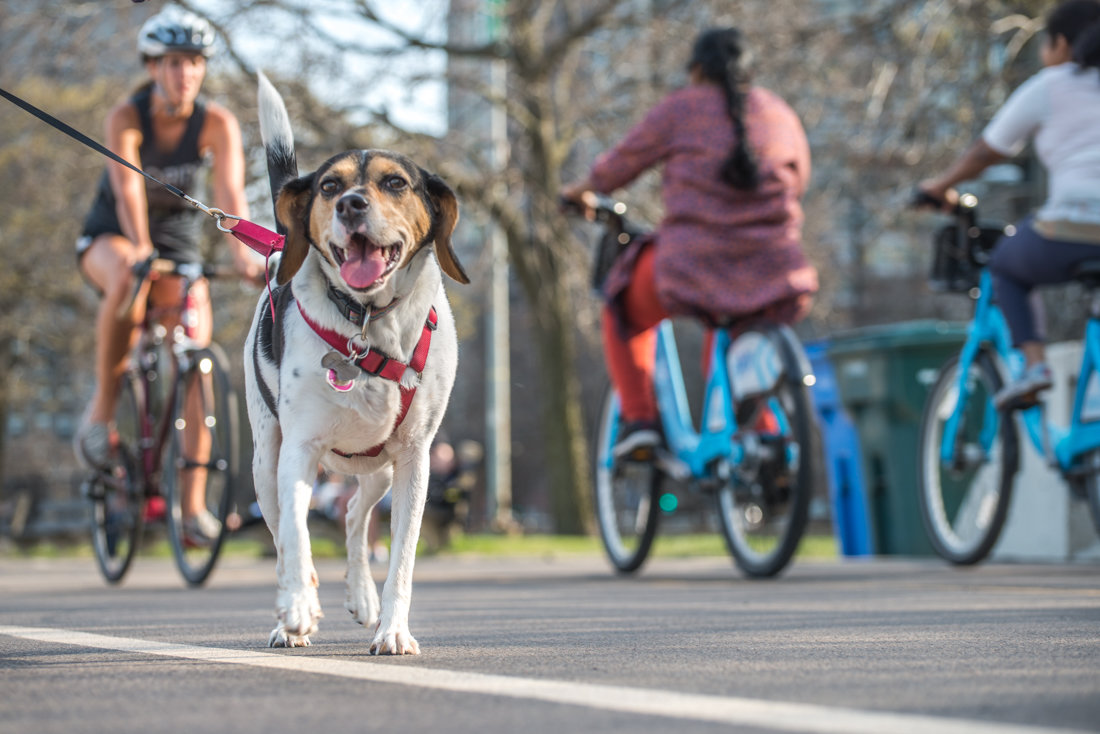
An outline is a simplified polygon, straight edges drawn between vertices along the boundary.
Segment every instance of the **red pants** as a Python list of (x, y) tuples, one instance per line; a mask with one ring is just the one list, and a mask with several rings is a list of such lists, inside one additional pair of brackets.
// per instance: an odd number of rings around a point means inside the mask
[[(656, 420), (658, 416), (653, 385), (657, 324), (670, 316), (659, 303), (654, 274), (655, 247), (651, 246), (644, 249), (637, 259), (629, 285), (621, 294), (621, 314), (632, 337), (624, 338), (620, 326), (609, 308), (605, 305), (602, 315), (602, 329), (605, 360), (613, 383), (620, 397), (621, 415), (624, 421)], [(811, 303), (811, 295), (803, 294), (779, 301), (742, 320), (744, 326), (758, 317), (776, 323), (792, 324), (800, 320), (808, 313)], [(703, 344), (702, 366), (704, 375), (708, 373), (713, 331), (707, 330)], [(739, 331), (735, 325), (734, 336)]]
[(656, 338), (656, 325), (669, 316), (658, 301), (654, 272), (655, 247), (647, 247), (638, 257), (629, 285), (622, 295), (622, 313), (627, 322), (626, 326), (634, 336), (624, 339), (619, 325), (607, 306), (603, 309), (602, 328), (605, 360), (612, 380), (620, 396), (622, 418), (627, 421), (656, 419), (658, 414), (653, 386)]

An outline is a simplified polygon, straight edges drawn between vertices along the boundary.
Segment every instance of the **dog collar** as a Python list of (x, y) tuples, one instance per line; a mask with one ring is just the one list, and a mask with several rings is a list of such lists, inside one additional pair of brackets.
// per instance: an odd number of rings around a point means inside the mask
[(326, 294), (332, 303), (336, 305), (344, 317), (356, 326), (362, 327), (365, 321), (368, 323), (389, 313), (398, 303), (399, 299), (395, 298), (387, 305), (379, 308), (372, 305), (367, 306), (349, 297), (329, 283), (326, 289)]

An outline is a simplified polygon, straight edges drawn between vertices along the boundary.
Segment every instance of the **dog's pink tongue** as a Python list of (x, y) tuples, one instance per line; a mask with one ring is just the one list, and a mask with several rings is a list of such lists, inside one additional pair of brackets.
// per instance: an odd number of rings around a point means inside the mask
[(341, 276), (348, 285), (353, 288), (367, 288), (380, 278), (385, 270), (387, 263), (382, 250), (371, 246), (362, 248), (356, 247), (349, 247), (347, 251), (347, 258), (340, 268)]

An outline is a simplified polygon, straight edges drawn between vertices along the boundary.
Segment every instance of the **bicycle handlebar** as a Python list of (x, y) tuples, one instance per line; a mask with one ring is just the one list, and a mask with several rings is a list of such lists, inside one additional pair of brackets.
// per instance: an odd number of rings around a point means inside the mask
[[(595, 200), (595, 205), (591, 207), (595, 213), (595, 221), (605, 222), (614, 217), (621, 217), (627, 212), (627, 204), (617, 200), (608, 195), (597, 192), (591, 192)], [(567, 213), (582, 214), (586, 205), (582, 202), (561, 196), (558, 201), (561, 209)]]
[(238, 276), (236, 271), (230, 266), (197, 262), (178, 262), (159, 257), (159, 253), (155, 251), (148, 258), (135, 264), (132, 269), (136, 279), (129, 298), (118, 310), (117, 315), (119, 319), (125, 319), (133, 310), (135, 304), (145, 284), (153, 273), (160, 275), (178, 275), (184, 278), (189, 284), (203, 278), (212, 279), (224, 279)]
[(909, 206), (916, 209), (931, 208), (946, 212), (965, 222), (969, 226), (975, 224), (977, 217), (978, 198), (974, 194), (964, 193), (959, 196), (957, 202), (949, 208), (946, 201), (939, 199), (920, 189), (915, 189), (909, 201)]

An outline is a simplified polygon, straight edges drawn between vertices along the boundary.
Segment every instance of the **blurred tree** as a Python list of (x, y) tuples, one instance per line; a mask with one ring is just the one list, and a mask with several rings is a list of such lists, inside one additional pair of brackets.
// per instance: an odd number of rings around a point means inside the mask
[[(5, 109), (0, 110), (0, 233), (0, 314), (0, 426), (7, 427), (12, 407), (18, 407), (22, 424), (45, 423), (52, 415), (67, 415), (77, 403), (81, 383), (86, 384), (92, 346), (86, 320), (90, 309), (87, 290), (74, 266), (74, 246), (83, 214), (82, 209), (102, 164), (99, 157), (4, 101)], [(93, 130), (99, 127), (102, 107), (113, 95), (103, 83), (81, 88), (66, 87), (45, 79), (28, 79), (7, 90), (24, 98), (46, 104), (59, 116), (75, 126)], [(57, 468), (57, 456), (44, 455), (33, 444), (30, 453), (21, 452), (19, 471)], [(4, 450), (8, 430), (0, 431), (0, 476), (5, 476)], [(39, 407), (33, 414), (21, 409), (33, 402)]]

